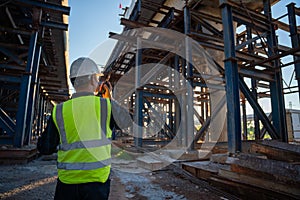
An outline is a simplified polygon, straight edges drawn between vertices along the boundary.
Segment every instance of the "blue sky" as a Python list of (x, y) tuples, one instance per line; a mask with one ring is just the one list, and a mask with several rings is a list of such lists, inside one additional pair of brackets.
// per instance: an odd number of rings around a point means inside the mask
[(111, 0), (105, 1), (101, 0), (69, 0), (69, 6), (71, 7), (71, 11), (69, 19), (69, 33), (70, 63), (80, 56), (88, 56), (91, 51), (98, 45), (104, 41), (108, 39), (108, 32), (116, 32), (118, 33), (122, 31), (122, 27), (120, 24), (120, 19), (119, 14), (123, 14), (123, 10), (119, 8), (119, 4), (121, 3), (123, 7), (130, 6), (131, 0)]
[[(119, 14), (123, 14), (123, 10), (119, 8), (119, 4), (121, 3), (123, 7), (129, 6), (132, 0), (110, 0), (106, 1), (94, 0), (69, 0), (69, 6), (71, 7), (71, 11), (69, 19), (69, 33), (70, 63), (80, 56), (89, 56), (90, 54), (98, 45), (108, 41), (108, 33), (111, 32), (121, 33), (123, 28), (120, 24), (120, 18)], [(298, 2), (294, 0), (282, 0), (273, 7), (272, 6), (273, 18), (277, 18), (287, 12), (286, 5), (292, 2)], [(286, 95), (285, 100), (286, 108), (290, 107), (300, 109), (298, 94)], [(288, 83), (291, 79), (293, 85), (297, 82), (293, 79), (292, 75), (294, 67), (290, 66), (283, 69), (283, 74), (284, 80)], [(287, 46), (290, 46), (290, 38), (288, 33), (277, 31), (279, 38), (279, 42)], [(108, 43), (105, 45), (101, 45), (101, 48), (108, 48)], [(288, 22), (288, 18), (284, 17), (281, 21)], [(102, 61), (97, 61), (97, 64), (106, 64)], [(297, 19), (298, 25), (300, 24), (299, 16)], [(263, 103), (268, 106), (271, 105), (267, 102)], [(300, 7), (299, 3), (297, 3), (296, 7)], [(287, 59), (292, 59), (289, 56)]]

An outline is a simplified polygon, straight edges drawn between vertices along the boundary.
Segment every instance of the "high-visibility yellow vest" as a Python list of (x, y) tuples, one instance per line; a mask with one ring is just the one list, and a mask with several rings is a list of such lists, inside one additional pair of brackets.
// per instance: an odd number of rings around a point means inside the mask
[(58, 158), (57, 162), (58, 174), (60, 181), (67, 184), (75, 184), (91, 182), (106, 182), (110, 174), (111, 150), (111, 142), (110, 140), (112, 132), (110, 128), (111, 106), (110, 100), (93, 96), (82, 96), (67, 101), (54, 107), (52, 114), (54, 122), (59, 131), (60, 137), (60, 142), (58, 152)]

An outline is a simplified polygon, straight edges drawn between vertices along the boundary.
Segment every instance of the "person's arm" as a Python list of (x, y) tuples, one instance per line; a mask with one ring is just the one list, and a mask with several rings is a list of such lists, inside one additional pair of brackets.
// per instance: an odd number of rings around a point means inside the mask
[(119, 129), (115, 121), (112, 113), (111, 112), (110, 125), (110, 129), (113, 130), (115, 128)]
[(120, 105), (119, 103), (114, 100), (111, 100), (112, 111), (111, 118), (111, 124), (110, 122), (111, 127), (115, 127), (115, 128), (120, 130), (132, 126), (133, 121), (132, 118), (132, 117), (128, 110)]
[(59, 143), (59, 134), (57, 129), (52, 118), (52, 116), (51, 115), (48, 121), (47, 126), (45, 130), (38, 139), (37, 148), (40, 153), (44, 155), (49, 155), (54, 153), (57, 152), (57, 147)]

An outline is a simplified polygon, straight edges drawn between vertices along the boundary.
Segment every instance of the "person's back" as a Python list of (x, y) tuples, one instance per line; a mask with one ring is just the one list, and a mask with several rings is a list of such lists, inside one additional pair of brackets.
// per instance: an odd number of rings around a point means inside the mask
[(81, 96), (55, 106), (53, 110), (53, 115), (54, 122), (60, 133), (60, 143), (58, 153), (58, 176), (61, 181), (67, 184), (74, 184), (90, 182), (105, 182), (108, 178), (110, 170), (110, 149), (111, 147), (109, 138), (111, 138), (111, 131), (109, 126), (110, 122), (110, 118), (111, 108), (109, 99), (100, 98), (95, 96)]
[(42, 135), (38, 143), (38, 148), (41, 153), (48, 154), (55, 152), (56, 146), (58, 146), (57, 159), (58, 178), (55, 195), (55, 199), (108, 199), (110, 187), (109, 173), (110, 175), (111, 143), (110, 139), (112, 134), (110, 125), (111, 113), (111, 104), (110, 99), (94, 96), (94, 92), (98, 86), (98, 67), (93, 61), (87, 58), (79, 58), (71, 64), (71, 81), (76, 91), (71, 100), (55, 105), (46, 130)]

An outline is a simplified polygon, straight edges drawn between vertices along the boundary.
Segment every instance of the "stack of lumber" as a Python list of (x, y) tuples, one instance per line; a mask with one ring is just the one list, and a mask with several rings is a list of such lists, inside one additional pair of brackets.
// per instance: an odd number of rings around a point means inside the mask
[(222, 188), (222, 189), (244, 198), (273, 199), (300, 199), (300, 146), (283, 143), (275, 141), (263, 141), (261, 142), (251, 144), (251, 153), (245, 154), (240, 154), (230, 158), (227, 154), (212, 155), (210, 162), (190, 162), (181, 164), (184, 169), (197, 177), (206, 180), (213, 185)]

